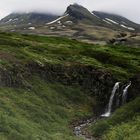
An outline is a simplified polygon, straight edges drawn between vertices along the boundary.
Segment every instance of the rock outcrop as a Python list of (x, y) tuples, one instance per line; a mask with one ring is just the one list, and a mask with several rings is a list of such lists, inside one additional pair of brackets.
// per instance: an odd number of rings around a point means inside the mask
[[(105, 107), (108, 103), (108, 100), (115, 82), (117, 82), (117, 80), (111, 74), (107, 72), (102, 70), (96, 69), (90, 66), (80, 65), (66, 65), (68, 66), (60, 65), (47, 64), (44, 66), (40, 66), (39, 64), (35, 63), (30, 63), (22, 67), (22, 69), (18, 67), (8, 70), (0, 69), (0, 86), (15, 87), (20, 87), (31, 88), (30, 84), (29, 86), (27, 82), (31, 80), (29, 79), (34, 75), (38, 76), (45, 80), (46, 82), (51, 83), (59, 82), (59, 83), (70, 86), (79, 86), (84, 90), (85, 94), (89, 94), (89, 96), (94, 97), (96, 98), (97, 104), (97, 108), (93, 110), (99, 113), (104, 111)], [(128, 97), (127, 101), (129, 101), (133, 99), (137, 96), (139, 96), (140, 86), (140, 76), (135, 76), (129, 80), (133, 81), (132, 82), (132, 85), (128, 91)], [(121, 105), (121, 97), (123, 89), (124, 88), (126, 84), (125, 83), (121, 83), (120, 90), (116, 95), (114, 101), (115, 102), (113, 108), (114, 109)], [(116, 102), (119, 98), (120, 102)]]

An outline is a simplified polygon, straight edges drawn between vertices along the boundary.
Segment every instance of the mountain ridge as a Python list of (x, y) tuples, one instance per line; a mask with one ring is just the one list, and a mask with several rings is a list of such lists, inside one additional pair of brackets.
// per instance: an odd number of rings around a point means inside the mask
[(4, 18), (0, 20), (1, 24), (13, 24), (15, 23), (20, 24), (24, 24), (33, 23), (34, 24), (39, 22), (40, 24), (52, 21), (53, 20), (58, 17), (57, 15), (46, 13), (31, 12), (27, 13), (22, 13), (14, 12), (16, 13), (12, 13), (7, 16)]
[[(70, 5), (69, 5), (64, 13), (65, 14), (69, 14), (70, 16), (80, 20), (85, 19), (91, 20), (94, 24), (96, 22), (100, 25), (104, 23), (105, 24), (109, 22), (105, 22), (105, 18), (111, 17), (110, 18), (111, 20), (116, 19), (120, 21), (118, 22), (122, 22), (126, 25), (127, 24), (129, 25), (131, 22), (131, 25), (140, 26), (140, 24), (134, 23), (136, 22), (131, 21), (124, 17), (120, 15), (108, 13), (107, 12), (93, 11), (91, 12), (86, 8), (81, 5), (77, 4), (72, 4)], [(54, 20), (58, 17), (59, 17), (58, 15), (47, 13), (32, 12), (26, 13), (22, 13), (14, 12), (16, 13), (12, 13), (0, 20), (0, 24), (10, 24), (10, 23), (12, 24), (17, 21), (17, 23), (19, 19), (17, 18), (21, 18), (23, 17), (26, 19), (20, 19), (22, 20), (18, 23), (22, 24), (22, 22), (28, 23), (31, 22), (27, 20), (33, 20), (33, 22), (37, 22), (39, 21), (43, 23), (50, 22)], [(126, 24), (123, 20), (127, 21), (127, 23)], [(103, 20), (103, 23), (101, 23), (102, 21), (100, 20)]]
[(91, 12), (101, 19), (105, 21), (106, 20), (107, 21), (108, 19), (108, 23), (110, 18), (110, 24), (112, 19), (112, 24), (114, 20), (114, 23), (119, 25), (123, 25), (127, 27), (128, 26), (130, 26), (136, 30), (140, 28), (137, 27), (140, 26), (140, 24), (138, 24), (128, 19), (123, 16), (116, 14), (108, 13), (107, 12), (95, 11)]

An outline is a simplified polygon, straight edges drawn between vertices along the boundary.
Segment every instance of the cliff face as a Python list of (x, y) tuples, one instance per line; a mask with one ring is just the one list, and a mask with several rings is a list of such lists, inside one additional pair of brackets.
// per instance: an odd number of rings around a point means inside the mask
[(0, 69), (0, 86), (7, 87), (18, 87), (22, 85), (23, 85), (22, 82), (22, 75), (18, 70), (18, 72), (14, 69), (10, 71), (2, 69)]
[[(97, 110), (104, 109), (107, 104), (111, 94), (112, 89), (115, 83), (116, 82), (125, 80), (129, 78), (136, 73), (139, 73), (139, 52), (140, 52), (139, 48), (130, 48), (123, 46), (102, 46), (82, 43), (75, 40), (71, 40), (63, 38), (51, 37), (33, 36), (1, 33), (0, 35), (1, 39), (0, 43), (1, 43), (0, 51), (1, 51), (0, 57), (1, 61), (0, 66), (0, 86), (5, 87), (12, 87), (28, 89), (32, 89), (34, 87), (32, 85), (33, 77), (38, 77), (48, 83), (58, 83), (68, 86), (79, 87), (83, 90), (85, 95), (88, 95), (91, 99), (95, 99), (97, 103)], [(138, 76), (132, 78), (132, 86), (129, 88), (128, 99), (132, 99), (136, 97), (139, 93), (139, 80)], [(125, 83), (121, 82), (120, 88), (119, 95), (122, 95), (122, 91), (129, 81), (128, 79)], [(132, 93), (133, 97), (130, 97)]]
[(72, 66), (54, 65), (49, 64), (45, 66), (41, 66), (35, 63), (29, 63), (31, 64), (27, 64), (21, 71), (21, 68), (17, 67), (8, 71), (0, 69), (0, 86), (15, 87), (20, 87), (31, 88), (27, 83), (32, 76), (38, 76), (45, 80), (46, 82), (51, 83), (60, 83), (64, 85), (73, 86), (77, 86), (75, 85), (82, 87), (83, 90), (92, 96), (97, 98), (97, 101), (102, 105), (108, 104), (107, 103), (108, 99), (110, 95), (112, 88), (114, 84), (115, 80), (111, 74), (103, 71), (101, 70), (97, 70), (89, 66), (85, 66), (79, 65)]
[(140, 74), (135, 75), (134, 77), (130, 78), (131, 82), (132, 82), (132, 86), (130, 88), (128, 92), (128, 100), (130, 101), (134, 99), (136, 97), (140, 96)]
[(47, 81), (52, 82), (59, 82), (66, 85), (73, 85), (71, 86), (77, 85), (81, 86), (83, 89), (91, 93), (91, 95), (92, 95), (98, 98), (103, 104), (106, 103), (106, 102), (109, 97), (113, 86), (115, 81), (115, 79), (110, 73), (104, 72), (105, 71), (95, 69), (89, 66), (76, 65), (72, 66), (53, 65), (47, 65), (43, 67), (41, 67), (35, 64), (29, 64), (28, 66), (31, 72), (32, 73), (40, 75), (40, 77), (41, 77)]
[[(96, 98), (97, 104), (97, 112), (103, 111), (108, 103), (109, 98), (111, 94), (112, 89), (114, 85), (117, 80), (111, 74), (106, 72), (102, 70), (98, 70), (90, 66), (78, 65), (69, 66), (59, 65), (48, 64), (44, 66), (41, 66), (36, 63), (29, 63), (23, 67), (23, 69), (16, 67), (15, 68), (10, 70), (10, 71), (0, 69), (0, 86), (15, 87), (23, 87), (28, 89), (32, 88), (28, 81), (30, 81), (32, 76), (38, 76), (42, 79), (44, 80), (48, 83), (60, 83), (64, 85), (71, 86), (80, 86), (84, 92), (90, 95), (91, 97)], [(128, 90), (128, 97), (127, 101), (132, 101), (135, 97), (139, 96), (140, 86), (140, 76), (138, 75), (133, 77), (130, 80), (132, 81), (132, 85)], [(120, 98), (120, 106), (121, 104), (121, 97), (123, 93), (123, 90), (129, 81), (120, 84), (120, 89), (116, 95), (115, 97), (115, 101), (113, 102), (117, 102), (117, 99)], [(116, 109), (116, 105), (115, 103), (113, 109)]]

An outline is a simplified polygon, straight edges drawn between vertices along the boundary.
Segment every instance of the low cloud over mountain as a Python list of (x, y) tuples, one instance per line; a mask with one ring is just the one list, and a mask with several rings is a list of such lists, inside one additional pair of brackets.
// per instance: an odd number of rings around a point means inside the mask
[(7, 14), (17, 11), (24, 12), (33, 12), (31, 11), (38, 12), (44, 12), (56, 14), (62, 14), (65, 10), (66, 7), (70, 4), (74, 3), (78, 3), (84, 6), (90, 10), (91, 11), (96, 10), (101, 11), (114, 13), (125, 16), (126, 17), (136, 22), (140, 23), (140, 19), (139, 15), (140, 11), (139, 6), (139, 0), (128, 1), (128, 0), (106, 0), (66, 0), (57, 0), (53, 1), (47, 0), (29, 0), (31, 1), (23, 0), (4, 0), (0, 2), (0, 18), (1, 18)]

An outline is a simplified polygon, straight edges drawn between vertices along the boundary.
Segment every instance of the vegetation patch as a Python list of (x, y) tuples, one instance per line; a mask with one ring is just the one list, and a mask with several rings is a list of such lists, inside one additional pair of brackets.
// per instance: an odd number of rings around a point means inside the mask
[(140, 99), (138, 96), (138, 98), (131, 102), (123, 106), (119, 109), (113, 113), (113, 114), (110, 118), (106, 119), (100, 120), (90, 128), (93, 135), (93, 136), (97, 137), (101, 137), (105, 140), (124, 140), (131, 139), (138, 140), (140, 137), (140, 136), (138, 133), (140, 130), (140, 121), (139, 123), (140, 117), (140, 111), (139, 113), (140, 107)]
[(14, 59), (9, 60), (9, 58), (8, 57), (3, 59), (2, 58), (0, 63), (1, 67), (7, 67), (9, 61), (10, 65), (12, 60), (14, 64), (17, 64), (19, 65), (18, 62), (23, 65), (28, 63), (32, 61), (37, 63), (41, 65), (47, 65), (48, 63), (53, 64), (68, 65), (72, 65), (77, 64), (91, 66), (94, 68), (106, 70), (106, 71), (111, 73), (118, 79), (122, 80), (127, 79), (135, 74), (140, 72), (140, 49), (138, 48), (133, 47), (133, 48), (125, 46), (119, 45), (113, 46), (109, 45), (105, 46), (95, 45), (83, 43), (77, 41), (64, 38), (54, 37), (50, 37), (30, 35), (11, 34), (7, 33), (0, 33), (1, 38), (0, 45), (0, 51), (4, 53), (6, 57), (11, 55)]
[[(108, 94), (106, 95), (102, 96), (103, 91), (108, 92), (108, 86), (111, 83), (110, 76), (107, 84), (104, 79), (108, 79), (108, 75), (113, 75), (118, 80), (125, 80), (140, 72), (140, 49), (135, 47), (131, 48), (126, 46), (116, 46), (108, 45), (104, 46), (82, 43), (78, 41), (57, 37), (47, 37), (43, 36), (27, 35), (4, 33), (0, 33), (0, 72), (1, 76), (0, 85), (0, 136), (2, 140), (59, 140), (75, 140), (77, 139), (70, 128), (70, 124), (73, 120), (82, 119), (87, 117), (96, 115), (93, 113), (98, 101), (92, 93), (96, 93), (99, 88), (101, 91), (98, 96), (100, 101), (104, 102), (104, 96), (108, 99)], [(93, 135), (98, 136), (103, 135), (103, 139), (114, 138), (118, 132), (122, 129), (126, 128), (127, 132), (124, 132), (117, 140), (121, 137), (124, 137), (129, 132), (139, 133), (134, 129), (140, 126), (135, 123), (139, 122), (139, 114), (140, 100), (139, 98), (121, 108), (110, 118), (97, 123), (92, 129)], [(51, 74), (53, 77), (49, 82), (48, 78)], [(83, 90), (82, 83), (88, 90)], [(134, 128), (130, 129), (131, 124), (133, 124)], [(105, 84), (107, 88), (102, 87)], [(31, 67), (34, 65), (39, 67)], [(95, 80), (97, 76), (99, 80)], [(95, 89), (90, 87), (95, 86)], [(63, 71), (67, 69), (67, 72)], [(68, 84), (70, 80), (71, 84)], [(118, 125), (118, 124), (120, 124), (120, 129)]]

